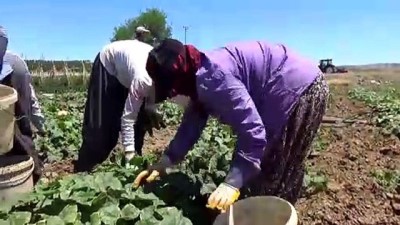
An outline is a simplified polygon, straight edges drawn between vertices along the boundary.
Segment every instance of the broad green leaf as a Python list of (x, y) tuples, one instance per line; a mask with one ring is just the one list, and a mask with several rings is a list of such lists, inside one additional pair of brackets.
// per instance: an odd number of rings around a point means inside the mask
[(187, 218), (183, 217), (181, 213), (177, 213), (179, 214), (171, 215), (170, 215), (164, 218), (163, 219), (161, 222), (158, 223), (161, 225), (173, 225), (171, 224), (178, 225), (193, 225), (191, 221)]
[(47, 225), (63, 225), (65, 224), (63, 220), (60, 217), (56, 216), (50, 216), (46, 219)]
[(70, 199), (76, 201), (78, 203), (85, 205), (91, 205), (91, 202), (93, 198), (97, 195), (97, 193), (93, 191), (76, 191), (71, 194)]
[(44, 219), (41, 220), (35, 223), (35, 225), (46, 225), (46, 220)]
[(31, 219), (32, 214), (29, 212), (13, 212), (9, 217), (10, 225), (24, 225), (29, 223)]
[(59, 216), (64, 222), (68, 224), (70, 223), (74, 223), (76, 220), (78, 216), (78, 209), (77, 205), (73, 204), (75, 205), (69, 205), (65, 206), (63, 210), (60, 212)]
[(63, 190), (65, 191), (61, 191), (60, 194), (60, 198), (63, 200), (68, 200), (70, 196), (71, 192), (71, 190)]
[(154, 206), (150, 206), (145, 208), (140, 211), (140, 220), (147, 220), (153, 218), (154, 218), (154, 214), (155, 208)]
[(114, 190), (120, 190), (124, 188), (118, 178), (117, 179), (113, 173), (100, 173), (95, 175), (94, 182), (95, 187), (99, 189), (102, 192), (106, 192), (107, 188), (110, 188)]
[(107, 195), (106, 193), (101, 193), (97, 195), (92, 201), (91, 206), (95, 208), (101, 208), (107, 201), (108, 196)]
[(135, 224), (136, 225), (157, 225), (161, 222), (159, 221), (154, 218), (149, 218), (147, 219), (142, 219)]
[(180, 213), (178, 209), (174, 207), (163, 207), (165, 208), (161, 208), (157, 210), (158, 215), (159, 214), (163, 217), (168, 216), (172, 214), (173, 215), (179, 214)]
[(133, 220), (137, 218), (140, 214), (140, 210), (135, 207), (135, 206), (131, 204), (128, 204), (124, 206), (124, 207), (121, 211), (121, 217), (126, 220)]
[(91, 214), (90, 217), (90, 224), (93, 225), (101, 225), (101, 221), (100, 214), (99, 212), (95, 212)]
[(107, 224), (115, 224), (118, 219), (120, 218), (121, 212), (118, 206), (116, 205), (110, 205), (100, 209), (100, 215), (101, 221)]

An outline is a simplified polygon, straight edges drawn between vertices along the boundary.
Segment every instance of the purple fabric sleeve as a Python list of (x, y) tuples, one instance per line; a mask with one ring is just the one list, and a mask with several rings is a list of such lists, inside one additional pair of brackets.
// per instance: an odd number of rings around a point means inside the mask
[(231, 126), (238, 137), (238, 139), (233, 157), (233, 161), (228, 175), (225, 180), (225, 182), (237, 188), (241, 188), (247, 181), (259, 173), (261, 161), (267, 141), (265, 127), (253, 101), (244, 85), (238, 79), (231, 75), (226, 75), (219, 71), (214, 72), (219, 74), (214, 74), (212, 79), (205, 79), (204, 86), (206, 90), (206, 100), (204, 100), (216, 116), (224, 123)]
[(208, 119), (208, 115), (202, 111), (198, 110), (194, 103), (192, 101), (186, 109), (183, 116), (181, 124), (178, 129), (176, 135), (170, 143), (165, 153), (169, 158), (173, 164), (178, 163), (183, 160), (185, 156), (188, 152), (194, 145), (200, 137), (204, 128), (205, 128)]

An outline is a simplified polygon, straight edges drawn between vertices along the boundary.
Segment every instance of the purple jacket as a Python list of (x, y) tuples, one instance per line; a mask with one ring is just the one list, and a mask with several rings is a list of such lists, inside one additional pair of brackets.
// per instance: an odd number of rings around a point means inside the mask
[(321, 72), (316, 64), (300, 56), (281, 45), (275, 45), (264, 42), (238, 42), (206, 53), (202, 59), (202, 66), (197, 73), (197, 89), (199, 101), (205, 110), (206, 114), (199, 112), (193, 104), (187, 108), (184, 114), (183, 120), (174, 138), (166, 151), (166, 155), (175, 163), (181, 161), (187, 153), (198, 140), (207, 121), (208, 115), (215, 116), (221, 122), (231, 126), (238, 138), (233, 161), (230, 171), (226, 179), (227, 183), (240, 188), (251, 178), (258, 174), (266, 145), (282, 134), (282, 130), (286, 124), (291, 113), (299, 98)]

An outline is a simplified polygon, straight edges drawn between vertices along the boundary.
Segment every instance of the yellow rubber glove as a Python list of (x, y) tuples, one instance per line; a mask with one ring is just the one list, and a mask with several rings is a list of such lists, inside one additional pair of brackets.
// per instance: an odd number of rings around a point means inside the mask
[(144, 178), (147, 183), (148, 183), (152, 182), (160, 177), (160, 175), (164, 174), (166, 169), (171, 166), (173, 165), (169, 159), (166, 155), (163, 155), (160, 161), (157, 163), (151, 166), (146, 170), (142, 171), (135, 179), (133, 185), (134, 188), (138, 188), (144, 181)]
[(238, 189), (226, 183), (221, 183), (218, 187), (211, 195), (208, 199), (208, 202), (207, 207), (213, 209), (218, 209), (224, 212), (225, 211), (229, 208), (229, 206), (233, 204), (239, 198), (240, 192)]

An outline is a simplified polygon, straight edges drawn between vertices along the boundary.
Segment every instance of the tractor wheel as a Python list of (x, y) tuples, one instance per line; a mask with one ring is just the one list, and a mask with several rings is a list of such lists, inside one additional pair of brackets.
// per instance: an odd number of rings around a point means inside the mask
[(329, 66), (329, 68), (328, 66), (325, 70), (326, 73), (334, 73), (334, 67)]

